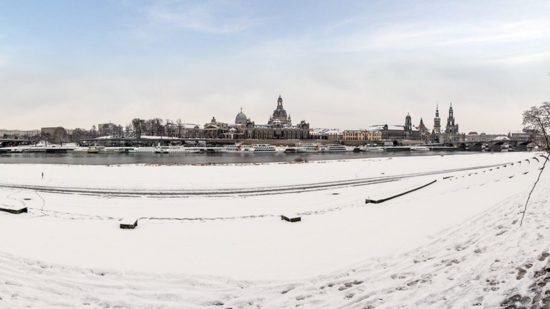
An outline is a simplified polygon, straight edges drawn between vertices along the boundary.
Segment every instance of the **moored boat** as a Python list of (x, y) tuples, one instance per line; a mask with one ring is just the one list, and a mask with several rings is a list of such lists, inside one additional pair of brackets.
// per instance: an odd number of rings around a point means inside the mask
[(300, 153), (316, 153), (321, 152), (321, 146), (318, 144), (305, 144), (298, 147), (297, 148), (297, 152)]
[(159, 146), (155, 147), (155, 148), (154, 152), (160, 154), (167, 154), (171, 151), (169, 151), (169, 147), (167, 146)]
[(370, 152), (384, 152), (384, 148), (382, 147), (377, 146), (373, 146), (371, 147), (367, 147), (366, 146), (365, 151)]
[(426, 146), (412, 146), (410, 149), (411, 151), (424, 152), (430, 151), (430, 149)]
[(322, 148), (321, 151), (327, 153), (342, 152), (346, 152), (347, 150), (347, 149), (344, 145), (334, 144), (330, 144), (332, 145), (327, 145)]
[(269, 144), (255, 144), (257, 145), (253, 145), (252, 150), (256, 153), (274, 153), (276, 152), (276, 148), (273, 146)]
[(232, 145), (227, 145), (223, 147), (223, 151), (229, 153), (237, 153), (243, 151), (241, 144), (236, 144)]

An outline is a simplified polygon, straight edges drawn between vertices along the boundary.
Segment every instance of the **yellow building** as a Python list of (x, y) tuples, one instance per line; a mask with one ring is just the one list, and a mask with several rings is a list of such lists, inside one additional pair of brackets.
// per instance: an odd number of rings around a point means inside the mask
[(361, 130), (344, 130), (342, 134), (342, 140), (345, 141), (378, 141), (382, 139), (382, 133), (379, 131), (373, 131), (363, 130), (359, 129)]

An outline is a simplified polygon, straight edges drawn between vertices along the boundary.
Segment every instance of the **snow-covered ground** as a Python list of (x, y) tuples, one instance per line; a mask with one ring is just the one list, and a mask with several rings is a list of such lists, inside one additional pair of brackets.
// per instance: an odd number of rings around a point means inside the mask
[[(495, 307), (514, 294), (532, 299), (539, 291), (544, 299), (544, 287), (530, 291), (536, 272), (546, 267), (550, 233), (549, 213), (550, 177), (546, 172), (534, 194), (523, 225), (519, 228), (520, 210), (544, 160), (537, 153), (502, 153), (448, 156), (383, 158), (311, 163), (216, 166), (126, 166), (0, 165), (0, 184), (39, 186), (38, 190), (0, 188), (0, 204), (29, 206), (29, 213), (17, 215), (0, 213), (0, 307), (144, 307), (290, 308), (441, 307)], [(164, 196), (104, 194), (69, 194), (40, 190), (45, 187), (62, 188), (141, 190), (165, 190), (249, 188), (274, 188), (365, 178), (382, 180), (363, 185), (330, 187), (304, 192), (274, 192), (242, 195)], [(433, 185), (380, 204), (365, 204), (365, 199), (381, 199), (434, 181)], [(122, 218), (141, 218), (136, 230), (122, 230), (117, 227)], [(279, 215), (302, 216), (300, 223), (281, 222)], [(550, 271), (541, 278), (550, 278)]]
[(290, 186), (302, 184), (365, 178), (435, 171), (505, 163), (509, 161), (516, 161), (525, 157), (525, 153), (497, 153), (493, 154), (471, 154), (444, 156), (396, 157), (331, 161), (317, 161), (306, 164), (300, 163), (278, 163), (241, 165), (211, 165), (207, 166), (191, 165), (174, 166), (170, 165), (123, 165), (101, 166), (94, 165), (22, 164), (0, 164), (0, 184), (18, 184), (78, 188), (104, 188), (126, 190), (138, 190), (143, 189), (156, 190), (203, 189), (251, 188), (273, 186)]

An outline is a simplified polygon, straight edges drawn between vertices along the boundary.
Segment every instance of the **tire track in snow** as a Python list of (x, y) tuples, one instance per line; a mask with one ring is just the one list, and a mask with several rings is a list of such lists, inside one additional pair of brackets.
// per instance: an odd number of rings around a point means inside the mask
[(267, 195), (293, 193), (297, 193), (311, 191), (315, 191), (354, 186), (359, 186), (396, 181), (402, 179), (458, 172), (475, 170), (496, 167), (512, 163), (512, 162), (503, 163), (470, 167), (404, 174), (378, 177), (373, 177), (335, 181), (293, 185), (289, 186), (255, 187), (257, 188), (228, 188), (188, 190), (184, 189), (166, 190), (121, 190), (105, 188), (62, 187), (58, 187), (16, 184), (0, 184), (0, 188), (17, 189), (53, 193), (98, 195), (121, 196), (142, 196), (165, 197), (204, 196), (221, 196), (244, 195)]

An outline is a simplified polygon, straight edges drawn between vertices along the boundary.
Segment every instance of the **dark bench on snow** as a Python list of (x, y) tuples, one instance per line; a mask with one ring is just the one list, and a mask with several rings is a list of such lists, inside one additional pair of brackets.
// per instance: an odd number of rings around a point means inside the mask
[(28, 208), (26, 207), (21, 206), (17, 207), (18, 206), (4, 205), (0, 205), (0, 211), (9, 213), (14, 214), (28, 213)]
[(433, 180), (433, 181), (426, 184), (412, 189), (395, 195), (391, 196), (387, 198), (377, 200), (367, 199), (366, 198), (365, 203), (369, 204), (370, 203), (377, 204), (382, 203), (389, 200), (408, 194), (416, 191), (426, 187), (435, 183), (438, 180)]
[(293, 223), (294, 222), (299, 222), (301, 221), (301, 217), (297, 216), (299, 217), (289, 217), (282, 215), (281, 216), (281, 220), (282, 220)]
[(138, 219), (123, 219), (121, 223), (120, 224), (120, 229), (135, 229), (138, 225)]

